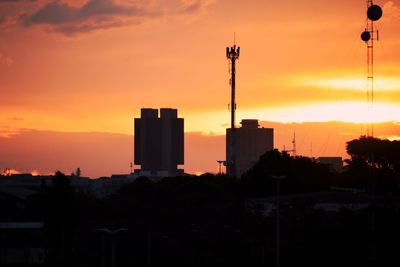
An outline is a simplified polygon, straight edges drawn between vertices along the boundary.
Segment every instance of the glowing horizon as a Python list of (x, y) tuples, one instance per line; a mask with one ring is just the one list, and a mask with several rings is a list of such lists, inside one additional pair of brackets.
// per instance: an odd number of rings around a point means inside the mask
[[(295, 107), (244, 109), (238, 110), (236, 124), (238, 128), (242, 119), (257, 119), (264, 122), (291, 123), (324, 122), (342, 122), (360, 124), (395, 122), (400, 121), (400, 105), (381, 103), (377, 103), (371, 108), (367, 103), (361, 102), (347, 102), (336, 102), (320, 104), (307, 105)], [(178, 113), (180, 117), (185, 119), (185, 132), (200, 132), (204, 134), (218, 135), (225, 134), (225, 129), (230, 127), (230, 119), (228, 111), (210, 111), (199, 113), (195, 112), (188, 114)], [(120, 127), (110, 127), (103, 125), (98, 128), (94, 127), (87, 128), (80, 126), (86, 122), (79, 123), (76, 128), (69, 125), (64, 128), (53, 124), (53, 119), (50, 119), (47, 126), (42, 124), (42, 127), (35, 127), (32, 125), (21, 125), (17, 123), (7, 129), (0, 129), (0, 135), (6, 137), (21, 130), (27, 129), (31, 129), (66, 132), (93, 132), (133, 134), (133, 122), (134, 116), (124, 116), (118, 126)]]

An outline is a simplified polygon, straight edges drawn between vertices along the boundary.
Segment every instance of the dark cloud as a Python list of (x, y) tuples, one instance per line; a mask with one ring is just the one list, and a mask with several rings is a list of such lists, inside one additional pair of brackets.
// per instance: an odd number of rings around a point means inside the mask
[(108, 21), (100, 23), (99, 22), (95, 23), (79, 24), (71, 24), (61, 25), (54, 28), (55, 32), (60, 32), (68, 36), (74, 35), (78, 33), (86, 33), (91, 32), (95, 30), (102, 29), (108, 29), (112, 28), (119, 27), (126, 25), (126, 22), (122, 21)]
[(153, 15), (151, 12), (137, 6), (116, 4), (113, 0), (89, 0), (87, 3), (80, 7), (76, 7), (60, 2), (52, 2), (45, 5), (33, 14), (23, 15), (20, 19), (24, 26), (30, 26), (39, 24), (51, 26), (54, 31), (61, 32), (67, 35), (84, 32), (89, 32), (98, 29), (104, 29), (121, 26), (130, 22), (126, 20), (133, 17), (140, 18)]
[(53, 2), (46, 5), (35, 13), (29, 16), (24, 16), (23, 19), (24, 25), (28, 26), (35, 24), (60, 24), (70, 22), (77, 18), (77, 14), (79, 9), (69, 6), (65, 4), (56, 2)]
[(187, 5), (183, 8), (183, 12), (186, 13), (191, 13), (196, 12), (202, 8), (203, 8), (204, 2), (202, 1), (193, 1), (193, 2)]
[[(171, 0), (167, 1), (161, 0), (115, 1), (117, 0), (89, 0), (81, 6), (74, 6), (64, 2), (53, 0), (55, 1), (43, 3), (42, 1), (32, 0), (37, 1), (34, 8), (26, 9), (18, 15), (19, 24), (28, 27), (39, 25), (46, 26), (47, 29), (54, 32), (59, 32), (68, 35), (91, 32), (100, 29), (106, 29), (141, 23), (144, 20), (157, 18), (167, 16), (194, 15), (204, 10), (210, 4), (216, 0), (196, 0), (192, 1), (180, 0)], [(32, 1), (30, 0), (6, 0), (9, 1)], [(28, 11), (37, 9), (34, 12)]]
[(35, 2), (38, 0), (0, 0), (0, 4), (10, 3), (25, 2)]
[(180, 13), (185, 14), (191, 14), (198, 13), (202, 11), (208, 7), (211, 4), (215, 2), (215, 0), (195, 0), (191, 1), (183, 1), (183, 5)]

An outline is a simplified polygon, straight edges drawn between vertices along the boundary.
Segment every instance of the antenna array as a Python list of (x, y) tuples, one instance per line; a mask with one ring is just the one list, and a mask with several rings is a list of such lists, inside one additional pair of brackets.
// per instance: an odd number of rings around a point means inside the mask
[[(372, 114), (373, 111), (374, 97), (374, 40), (379, 40), (379, 31), (374, 29), (374, 21), (379, 20), (382, 16), (382, 10), (380, 6), (373, 4), (372, 0), (367, 0), (367, 17), (365, 30), (361, 34), (361, 39), (366, 43), (367, 47), (367, 100), (368, 106)], [(374, 134), (373, 123), (371, 122), (367, 127), (367, 136), (373, 136)]]

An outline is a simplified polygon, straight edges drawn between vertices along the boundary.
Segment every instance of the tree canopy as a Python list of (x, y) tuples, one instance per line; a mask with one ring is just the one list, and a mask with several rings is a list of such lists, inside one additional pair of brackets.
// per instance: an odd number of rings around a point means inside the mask
[(362, 136), (358, 139), (353, 140), (348, 142), (346, 148), (348, 153), (351, 157), (349, 164), (357, 163), (358, 164), (363, 164), (371, 168), (389, 170), (393, 171), (397, 174), (399, 174), (400, 168), (400, 141), (392, 141), (385, 139), (378, 139), (378, 138)]
[(276, 176), (285, 176), (285, 178), (282, 182), (282, 193), (295, 193), (310, 192), (328, 189), (335, 174), (330, 171), (328, 165), (320, 164), (313, 159), (306, 157), (299, 156), (293, 157), (285, 152), (280, 152), (276, 149), (268, 152), (261, 156), (259, 160), (243, 177), (243, 183), (245, 187), (247, 186), (248, 191), (246, 192), (248, 196), (254, 196), (271, 195), (275, 194), (275, 186), (276, 182), (274, 178)]

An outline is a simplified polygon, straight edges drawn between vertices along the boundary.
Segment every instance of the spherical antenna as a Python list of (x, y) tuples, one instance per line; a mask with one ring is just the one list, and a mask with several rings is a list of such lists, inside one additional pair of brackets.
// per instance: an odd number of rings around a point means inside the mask
[(361, 33), (361, 38), (364, 42), (368, 42), (371, 38), (371, 36), (370, 32), (366, 31), (365, 31)]
[(367, 15), (370, 20), (375, 21), (379, 20), (382, 16), (383, 12), (380, 6), (376, 5), (371, 5), (368, 9), (367, 11)]

